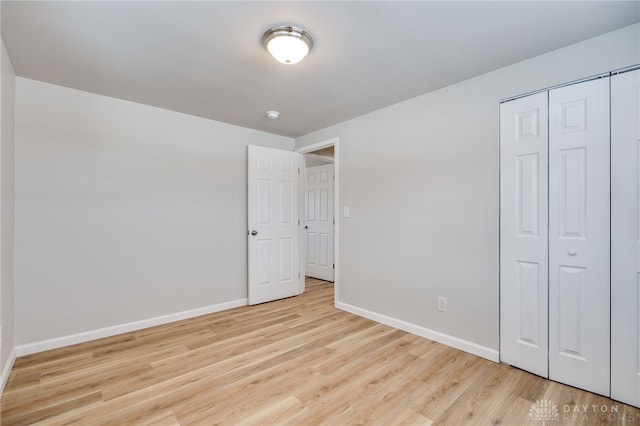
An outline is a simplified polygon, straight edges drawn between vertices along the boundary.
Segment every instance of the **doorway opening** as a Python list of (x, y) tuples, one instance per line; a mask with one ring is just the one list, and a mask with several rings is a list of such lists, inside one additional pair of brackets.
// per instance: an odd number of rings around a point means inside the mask
[(320, 279), (334, 283), (335, 300), (337, 300), (338, 292), (338, 232), (339, 228), (338, 211), (338, 137), (329, 140), (299, 148), (297, 152), (302, 153), (304, 158), (301, 173), (302, 180), (300, 201), (301, 221), (301, 240), (300, 266), (303, 276)]

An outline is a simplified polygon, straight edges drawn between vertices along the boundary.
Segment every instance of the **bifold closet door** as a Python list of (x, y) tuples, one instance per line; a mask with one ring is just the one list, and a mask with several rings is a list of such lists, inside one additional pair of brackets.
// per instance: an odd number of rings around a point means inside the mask
[(500, 310), (500, 360), (544, 377), (548, 377), (548, 286), (547, 279), (548, 269), (547, 234), (547, 182), (548, 170), (547, 91), (504, 103), (500, 107), (501, 168), (500, 183)]
[(611, 93), (612, 193), (611, 197), (612, 203), (612, 255), (611, 288), (612, 306), (611, 319), (612, 323), (611, 340), (611, 395), (614, 399), (640, 407), (640, 211), (640, 70), (611, 76)]
[(610, 145), (609, 78), (602, 78), (549, 91), (549, 378), (563, 383), (604, 395), (610, 394)]

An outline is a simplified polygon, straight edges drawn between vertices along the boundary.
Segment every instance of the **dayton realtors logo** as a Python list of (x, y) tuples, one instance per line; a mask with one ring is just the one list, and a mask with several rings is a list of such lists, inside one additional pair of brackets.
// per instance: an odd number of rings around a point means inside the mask
[(587, 422), (604, 423), (609, 423), (620, 422), (626, 424), (636, 424), (640, 418), (632, 413), (620, 412), (619, 408), (617, 404), (609, 405), (603, 404), (579, 405), (575, 404), (569, 405), (566, 404), (562, 406), (562, 420), (570, 422), (582, 422), (583, 424)]
[(547, 421), (558, 421), (560, 415), (557, 406), (552, 401), (546, 400), (538, 400), (536, 403), (532, 404), (529, 410), (529, 417), (533, 420), (538, 421), (542, 421), (543, 426), (545, 426)]
[(534, 421), (541, 421), (543, 426), (546, 426), (548, 422), (558, 422), (561, 424), (567, 424), (564, 422), (584, 424), (593, 423), (597, 424), (606, 423), (620, 423), (632, 425), (639, 424), (640, 417), (632, 413), (620, 412), (619, 408), (617, 404), (609, 405), (588, 405), (564, 404), (559, 408), (553, 401), (547, 400), (539, 400), (530, 406), (528, 415)]

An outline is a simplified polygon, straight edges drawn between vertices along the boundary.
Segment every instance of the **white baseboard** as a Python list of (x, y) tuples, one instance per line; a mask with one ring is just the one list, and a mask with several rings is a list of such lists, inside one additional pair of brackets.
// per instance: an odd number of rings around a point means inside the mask
[(408, 332), (446, 345), (467, 352), (495, 362), (499, 362), (499, 353), (497, 350), (443, 333), (387, 316), (363, 309), (355, 306), (340, 302), (336, 302), (335, 307), (350, 313)]
[(8, 358), (2, 370), (0, 378), (0, 395), (2, 395), (9, 377), (11, 371), (15, 362), (17, 356), (15, 347), (10, 353)]
[(14, 350), (15, 354), (14, 358), (53, 349), (129, 332), (191, 318), (247, 305), (248, 301), (246, 298), (218, 304), (147, 319), (70, 335), (41, 341), (17, 346)]

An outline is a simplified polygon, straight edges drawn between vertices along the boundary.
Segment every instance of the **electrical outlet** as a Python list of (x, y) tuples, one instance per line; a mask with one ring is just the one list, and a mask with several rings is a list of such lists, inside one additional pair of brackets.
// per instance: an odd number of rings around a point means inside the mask
[(437, 308), (438, 310), (443, 312), (447, 312), (447, 299), (446, 297), (438, 296), (438, 303)]

